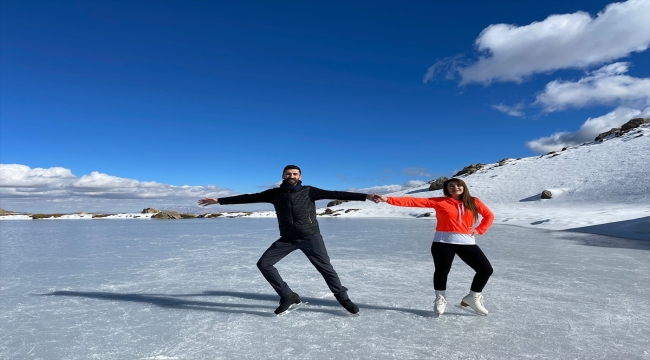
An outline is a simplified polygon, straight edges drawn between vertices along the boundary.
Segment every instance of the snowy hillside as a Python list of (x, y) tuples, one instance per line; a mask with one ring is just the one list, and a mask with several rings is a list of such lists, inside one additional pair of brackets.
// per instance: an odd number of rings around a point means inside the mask
[[(460, 176), (468, 185), (472, 195), (481, 199), (492, 209), (496, 216), (495, 223), (556, 230), (569, 230), (645, 240), (650, 240), (650, 124), (646, 124), (619, 137), (611, 135), (601, 141), (588, 143), (546, 155), (517, 159), (505, 159), (497, 163), (486, 164), (482, 169), (473, 174)], [(389, 217), (435, 219), (433, 209), (396, 207), (383, 203), (377, 204), (367, 202), (349, 202), (330, 208), (335, 212), (321, 217), (376, 218)], [(394, 196), (435, 197), (443, 195), (441, 190), (428, 191), (429, 185), (425, 185), (388, 194)], [(274, 211), (223, 214), (224, 217), (275, 217)], [(138, 219), (149, 219), (150, 216), (139, 214), (116, 214), (103, 218)], [(51, 219), (93, 219), (92, 215), (71, 214)], [(0, 220), (32, 220), (29, 215), (3, 215)], [(540, 199), (543, 190), (550, 190), (553, 199)], [(320, 208), (317, 213), (323, 214), (326, 208)]]
[[(497, 223), (560, 230), (579, 228), (601, 224), (610, 224), (600, 229), (581, 229), (590, 232), (634, 238), (647, 239), (650, 235), (650, 125), (646, 124), (620, 137), (607, 137), (604, 142), (593, 142), (552, 154), (511, 160), (501, 167), (498, 163), (489, 164), (474, 174), (460, 177), (468, 184), (472, 195), (480, 198), (495, 212)], [(433, 209), (413, 208), (400, 208), (385, 204), (351, 202), (332, 207), (342, 217), (421, 217)], [(429, 192), (427, 185), (393, 193), (387, 196), (403, 196), (428, 197), (443, 196), (441, 190)], [(553, 199), (539, 199), (542, 190), (551, 190)], [(361, 209), (345, 213), (346, 209)]]

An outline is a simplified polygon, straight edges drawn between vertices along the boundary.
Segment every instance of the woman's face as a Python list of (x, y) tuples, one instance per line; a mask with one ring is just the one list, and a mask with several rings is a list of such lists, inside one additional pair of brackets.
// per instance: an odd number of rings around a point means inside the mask
[(459, 199), (463, 193), (464, 192), (464, 188), (460, 183), (456, 182), (451, 182), (447, 184), (447, 189), (451, 196), (455, 199)]

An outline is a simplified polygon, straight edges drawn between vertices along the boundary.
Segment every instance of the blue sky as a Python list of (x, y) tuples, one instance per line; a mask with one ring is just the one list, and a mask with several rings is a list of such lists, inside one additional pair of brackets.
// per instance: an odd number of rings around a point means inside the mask
[[(284, 164), (302, 166), (305, 184), (340, 190), (411, 184), (453, 174), (467, 164), (495, 162), (507, 157), (523, 157), (584, 140), (599, 129), (620, 124), (623, 118), (646, 114), (650, 104), (648, 31), (638, 15), (648, 8), (648, 1), (634, 0), (607, 7), (612, 1), (443, 1), (381, 2), (117, 1), (8, 1), (0, 3), (0, 161), (3, 165), (1, 194), (5, 204), (23, 207), (38, 201), (61, 204), (91, 198), (113, 201), (112, 209), (127, 200), (136, 206), (155, 198), (156, 191), (145, 195), (122, 189), (132, 184), (134, 188), (191, 186), (191, 194), (172, 196), (178, 204), (191, 204), (195, 194), (225, 195), (260, 191), (278, 181)], [(62, 178), (69, 192), (54, 192)]]

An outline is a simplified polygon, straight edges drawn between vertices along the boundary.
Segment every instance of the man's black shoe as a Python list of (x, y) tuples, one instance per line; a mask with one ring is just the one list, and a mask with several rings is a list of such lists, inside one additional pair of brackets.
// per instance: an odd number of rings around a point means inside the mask
[(339, 303), (348, 311), (353, 314), (357, 314), (359, 311), (359, 307), (355, 304), (349, 299), (344, 299), (346, 300), (340, 300)]
[(286, 311), (294, 304), (299, 304), (302, 302), (298, 294), (294, 292), (291, 293), (291, 294), (281, 298), (280, 300), (279, 307), (273, 312), (277, 315), (278, 315)]

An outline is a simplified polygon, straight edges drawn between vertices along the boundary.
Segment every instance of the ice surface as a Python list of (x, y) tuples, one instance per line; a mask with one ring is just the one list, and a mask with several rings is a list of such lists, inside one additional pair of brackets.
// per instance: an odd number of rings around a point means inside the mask
[(650, 243), (603, 236), (497, 225), (477, 240), (496, 270), (484, 292), (488, 317), (474, 316), (452, 306), (467, 293), (473, 272), (457, 258), (448, 279), (448, 312), (439, 318), (433, 316), (432, 262), (429, 250), (435, 222), (410, 219), (319, 219), (332, 261), (352, 299), (361, 307), (361, 317), (349, 316), (329, 292), (321, 277), (300, 252), (294, 252), (277, 265), (280, 272), (309, 305), (283, 318), (272, 315), (279, 299), (255, 267), (256, 260), (278, 235), (276, 220), (243, 218), (170, 221), (9, 221), (0, 223), (0, 359), (400, 359), (513, 359), (530, 358), (571, 359), (650, 359)]

